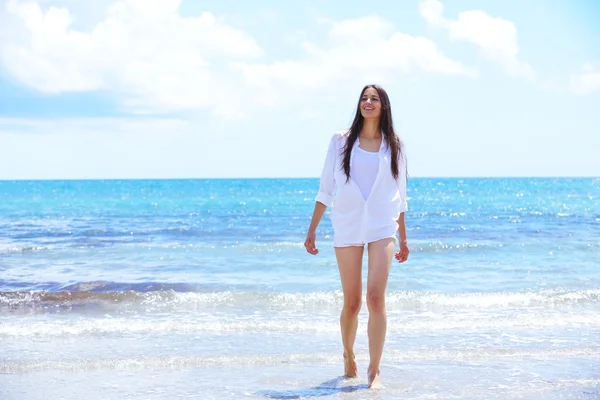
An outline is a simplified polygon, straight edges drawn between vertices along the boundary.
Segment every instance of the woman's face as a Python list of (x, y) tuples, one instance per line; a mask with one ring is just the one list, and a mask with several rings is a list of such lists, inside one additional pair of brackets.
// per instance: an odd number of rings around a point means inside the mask
[(381, 112), (381, 101), (378, 93), (376, 89), (372, 87), (368, 87), (363, 93), (360, 102), (360, 110), (362, 115), (365, 119), (374, 118), (379, 119)]

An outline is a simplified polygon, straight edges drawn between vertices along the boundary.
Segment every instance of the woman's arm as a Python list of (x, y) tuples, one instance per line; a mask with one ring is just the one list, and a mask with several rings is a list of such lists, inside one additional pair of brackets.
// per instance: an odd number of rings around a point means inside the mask
[(304, 245), (308, 253), (314, 255), (318, 254), (318, 250), (316, 246), (316, 230), (325, 211), (327, 206), (320, 202), (316, 200), (311, 222), (309, 226), (306, 238)]
[(311, 232), (315, 232), (322, 218), (327, 207), (327, 206), (322, 203), (318, 201), (316, 201), (310, 225), (308, 231)]
[(408, 258), (410, 250), (409, 249), (407, 240), (405, 223), (404, 216), (404, 212), (402, 212), (397, 220), (398, 226), (399, 245), (400, 249), (395, 255), (395, 257), (400, 263), (405, 262)]
[(330, 141), (327, 154), (321, 174), (319, 186), (319, 190), (316, 197), (316, 201), (311, 221), (308, 230), (304, 245), (308, 253), (314, 255), (318, 254), (318, 250), (316, 246), (316, 230), (327, 207), (332, 204), (336, 187), (334, 172), (336, 162), (337, 148), (336, 141), (337, 135), (333, 135)]
[(404, 216), (404, 212), (402, 212), (399, 217), (397, 221), (398, 225), (398, 233), (400, 242), (407, 242), (406, 230)]

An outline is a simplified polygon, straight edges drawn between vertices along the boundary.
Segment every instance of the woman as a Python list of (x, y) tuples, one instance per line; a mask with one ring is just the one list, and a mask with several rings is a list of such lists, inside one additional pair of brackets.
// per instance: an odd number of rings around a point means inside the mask
[(407, 210), (406, 193), (406, 163), (400, 140), (394, 131), (389, 98), (385, 90), (376, 85), (368, 85), (362, 90), (353, 123), (348, 131), (334, 134), (331, 139), (321, 178), (313, 214), (304, 245), (308, 253), (315, 255), (319, 253), (316, 244), (316, 229), (327, 207), (333, 203), (335, 192), (335, 203), (330, 214), (334, 232), (334, 247), (341, 279), (344, 301), (340, 322), (344, 354), (345, 376), (350, 377), (359, 376), (353, 350), (357, 329), (362, 297), (362, 260), (365, 244), (368, 250), (367, 306), (369, 311), (368, 332), (370, 361), (367, 373), (369, 388), (380, 388), (379, 369), (386, 332), (385, 292), (395, 246), (396, 232), (399, 236), (399, 250), (394, 257), (400, 262), (406, 261), (409, 254), (403, 213)]

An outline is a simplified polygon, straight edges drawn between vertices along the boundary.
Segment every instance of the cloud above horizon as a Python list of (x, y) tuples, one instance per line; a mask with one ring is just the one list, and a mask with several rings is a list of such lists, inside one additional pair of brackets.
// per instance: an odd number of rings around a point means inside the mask
[[(16, 82), (47, 94), (102, 91), (110, 94), (125, 112), (150, 115), (205, 110), (218, 117), (227, 119), (244, 117), (254, 107), (278, 105), (321, 87), (338, 87), (359, 81), (391, 82), (397, 74), (425, 73), (472, 78), (480, 76), (478, 70), (446, 55), (432, 39), (398, 31), (390, 21), (376, 15), (344, 19), (322, 19), (316, 22), (326, 27), (326, 34), (319, 41), (303, 39), (296, 41), (297, 56), (292, 58), (267, 57), (265, 50), (252, 34), (228, 23), (226, 18), (203, 10), (198, 16), (182, 16), (180, 0), (117, 0), (105, 3), (106, 13), (87, 26), (75, 26), (80, 12), (69, 2), (8, 0), (0, 14), (0, 59), (5, 70)], [(497, 64), (509, 75), (535, 80), (537, 75), (531, 66), (520, 59), (516, 25), (508, 20), (491, 16), (480, 10), (462, 11), (455, 20), (444, 17), (444, 6), (440, 0), (421, 0), (417, 10), (429, 25), (447, 32), (450, 40), (472, 43), (486, 59)], [(586, 64), (564, 84), (572, 93), (585, 94), (598, 90), (599, 71)]]
[(600, 91), (600, 69), (597, 69), (590, 63), (583, 64), (579, 73), (576, 73), (571, 76), (570, 87), (571, 91), (578, 94), (590, 94), (597, 91)]
[(534, 79), (536, 75), (532, 67), (518, 58), (519, 48), (517, 41), (517, 29), (514, 23), (504, 19), (490, 16), (485, 11), (475, 10), (460, 12), (456, 20), (448, 19), (443, 17), (444, 7), (440, 0), (421, 0), (419, 7), (420, 14), (427, 22), (433, 26), (447, 31), (451, 40), (468, 42), (476, 46), (486, 58), (501, 65), (508, 75), (520, 76), (530, 79)]
[(421, 72), (472, 77), (477, 76), (477, 71), (445, 56), (431, 39), (407, 34), (396, 30), (391, 22), (377, 16), (367, 16), (353, 19), (321, 21), (329, 27), (326, 40), (321, 43), (306, 41), (300, 43), (300, 57), (265, 62), (264, 50), (251, 34), (226, 23), (225, 19), (205, 10), (198, 16), (183, 17), (180, 12), (181, 0), (117, 0), (108, 7), (105, 17), (86, 29), (73, 27), (78, 15), (64, 4), (60, 7), (33, 1), (8, 0), (0, 17), (5, 34), (0, 35), (0, 56), (4, 67), (11, 77), (22, 84), (48, 94), (71, 92), (104, 91), (111, 93), (126, 111), (141, 114), (164, 113), (207, 109), (219, 117), (232, 118), (243, 116), (255, 96), (258, 104), (271, 105), (290, 95), (290, 91), (296, 93), (359, 79), (374, 79), (385, 80), (397, 73)]
[(551, 4), (542, 16), (534, 3), (513, 4), (497, 0), (464, 10), (459, 3), (438, 1), (353, 3), (344, 8), (318, 0), (296, 3), (199, 2), (192, 0), (3, 0), (0, 9), (0, 179), (224, 177), (313, 177), (320, 173), (320, 160), (331, 133), (346, 128), (353, 118), (359, 89), (366, 83), (378, 83), (386, 88), (392, 101), (395, 124), (408, 150), (413, 176), (495, 176), (598, 175), (600, 162), (595, 150), (598, 146), (600, 71), (599, 28), (593, 24), (594, 8), (571, 4)]

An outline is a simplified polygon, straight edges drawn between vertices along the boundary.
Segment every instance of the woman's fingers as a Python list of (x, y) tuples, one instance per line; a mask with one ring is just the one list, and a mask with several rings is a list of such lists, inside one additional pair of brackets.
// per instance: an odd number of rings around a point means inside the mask
[(318, 254), (318, 249), (316, 248), (314, 236), (313, 238), (312, 235), (309, 235), (306, 239), (304, 244), (307, 252), (310, 254), (314, 255)]
[(407, 260), (409, 255), (409, 251), (408, 247), (404, 247), (404, 249), (402, 251), (402, 262), (406, 261)]
[(408, 258), (409, 253), (409, 249), (408, 248), (403, 246), (400, 250), (400, 251), (395, 254), (395, 258), (401, 263), (406, 261)]

